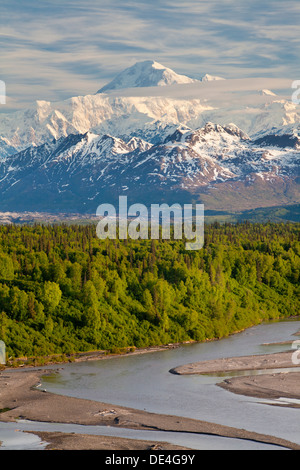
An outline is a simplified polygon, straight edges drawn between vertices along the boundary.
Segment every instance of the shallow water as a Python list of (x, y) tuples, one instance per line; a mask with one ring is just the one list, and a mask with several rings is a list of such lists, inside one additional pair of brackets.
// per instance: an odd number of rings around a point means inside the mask
[[(44, 450), (46, 443), (43, 443), (39, 437), (33, 434), (23, 432), (22, 426), (14, 423), (6, 423), (0, 422), (0, 439), (1, 443), (0, 450)], [(25, 430), (31, 430), (30, 429)]]
[[(112, 357), (108, 359), (58, 366), (48, 366), (53, 374), (43, 377), (41, 387), (50, 392), (85, 398), (161, 413), (189, 417), (272, 435), (300, 443), (300, 409), (295, 409), (271, 406), (277, 403), (300, 402), (288, 399), (270, 400), (257, 399), (234, 394), (215, 385), (225, 378), (216, 375), (182, 376), (172, 374), (168, 371), (176, 366), (196, 361), (253, 354), (265, 354), (289, 349), (289, 345), (275, 344), (262, 345), (262, 343), (272, 343), (299, 339), (294, 334), (300, 330), (300, 321), (287, 321), (260, 325), (228, 338), (206, 343), (183, 345), (175, 349), (132, 356)], [(195, 449), (213, 449), (264, 450), (281, 448), (251, 441), (188, 433), (169, 433), (153, 431), (140, 431), (110, 427), (68, 425), (57, 423), (37, 423), (26, 421), (20, 421), (16, 423), (0, 423), (0, 432), (1, 450), (24, 449), (43, 450), (46, 444), (36, 436), (24, 432), (31, 430), (73, 432), (159, 441), (165, 441)]]
[[(294, 340), (300, 337), (294, 335), (300, 328), (300, 321), (286, 321), (259, 325), (248, 329), (243, 332), (221, 340), (206, 343), (183, 345), (176, 349), (137, 355), (119, 357), (82, 363), (66, 364), (62, 370), (42, 379), (42, 387), (51, 392), (146, 410), (147, 411), (188, 417), (240, 428), (265, 434), (270, 434), (300, 444), (300, 410), (268, 405), (268, 401), (234, 394), (215, 385), (225, 377), (189, 375), (183, 376), (171, 374), (170, 369), (183, 364), (204, 360), (253, 354), (263, 354), (290, 349), (288, 345), (262, 345), (262, 343), (271, 343)], [(59, 369), (53, 365), (50, 369)]]
[(82, 434), (111, 436), (132, 439), (137, 439), (148, 440), (152, 442), (168, 442), (172, 444), (184, 446), (196, 450), (233, 450), (237, 449), (242, 450), (282, 450), (282, 447), (251, 441), (206, 435), (202, 435), (191, 433), (150, 431), (144, 430), (143, 431), (102, 426), (94, 426), (52, 423), (41, 423), (21, 420), (16, 423), (0, 423), (0, 439), (3, 443), (1, 450), (17, 450), (21, 449), (34, 450), (42, 450), (46, 447), (47, 443), (42, 441), (39, 437), (32, 434), (26, 433), (26, 431), (39, 431), (75, 433)]

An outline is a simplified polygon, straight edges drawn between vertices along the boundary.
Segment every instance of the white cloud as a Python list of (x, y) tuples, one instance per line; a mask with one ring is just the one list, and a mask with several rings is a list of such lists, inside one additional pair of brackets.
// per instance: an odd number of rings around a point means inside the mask
[(1, 79), (7, 82), (11, 102), (19, 106), (35, 99), (53, 99), (57, 94), (57, 99), (95, 91), (124, 68), (139, 60), (154, 59), (179, 72), (197, 78), (207, 73), (228, 77), (267, 76), (284, 76), (297, 79), (300, 44), (299, 29), (300, 9), (298, 0), (282, 2), (276, 0), (241, 2), (234, 0), (188, 1), (170, 0), (137, 1), (127, 0), (89, 0), (45, 1), (38, 4), (32, 0), (12, 0), (0, 6), (1, 30), (0, 38), (1, 56)]

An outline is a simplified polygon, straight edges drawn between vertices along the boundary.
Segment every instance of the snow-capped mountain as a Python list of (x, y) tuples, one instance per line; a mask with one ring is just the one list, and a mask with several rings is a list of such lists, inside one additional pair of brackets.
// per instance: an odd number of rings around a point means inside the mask
[(132, 136), (141, 136), (152, 133), (154, 137), (161, 128), (171, 125), (176, 126), (195, 118), (212, 107), (198, 100), (183, 100), (160, 97), (114, 97), (104, 94), (98, 94), (72, 98), (62, 102), (52, 103), (38, 100), (33, 107), (29, 110), (0, 116), (0, 135), (6, 139), (6, 145), (10, 146), (12, 150), (16, 151), (24, 149), (31, 145), (38, 145), (51, 140), (77, 133), (94, 132), (101, 134), (111, 134), (126, 138)]
[[(14, 153), (24, 149), (31, 145), (38, 145), (76, 133), (94, 132), (98, 134), (110, 134), (126, 139), (135, 135), (152, 142), (163, 128), (170, 126), (187, 126), (191, 128), (199, 128), (209, 121), (223, 125), (233, 122), (251, 136), (269, 133), (275, 128), (279, 129), (283, 126), (300, 123), (300, 106), (287, 99), (286, 91), (291, 85), (290, 80), (272, 79), (230, 79), (222, 80), (206, 75), (198, 81), (178, 74), (154, 61), (145, 61), (130, 68), (97, 93), (92, 95), (73, 97), (63, 101), (53, 102), (38, 100), (28, 109), (0, 115), (0, 137), (5, 144), (0, 145), (0, 157), (10, 153)], [(135, 72), (132, 76), (128, 75), (130, 69)], [(149, 86), (141, 86), (146, 80)]]
[[(204, 127), (194, 130), (180, 127), (155, 145), (138, 138), (132, 138), (126, 142), (119, 138), (107, 135), (101, 136), (89, 133), (73, 135), (35, 147), (31, 147), (15, 155), (8, 157), (2, 163), (0, 169), (3, 176), (0, 185), (2, 195), (2, 207), (6, 210), (49, 210), (49, 206), (54, 210), (76, 212), (95, 211), (98, 205), (105, 202), (116, 203), (119, 195), (125, 194), (135, 202), (147, 203), (197, 200), (205, 202), (207, 208), (232, 209), (257, 207), (277, 203), (290, 203), (295, 201), (299, 195), (295, 181), (299, 173), (300, 153), (292, 144), (278, 147), (254, 141), (234, 124), (222, 126), (208, 122)], [(258, 202), (261, 191), (265, 196), (264, 201)], [(235, 191), (239, 191), (234, 200), (231, 200)], [(249, 196), (254, 193), (255, 198), (249, 201)], [(279, 188), (285, 188), (277, 194)]]
[(11, 144), (6, 138), (0, 137), (0, 159), (18, 152), (18, 149)]
[(224, 78), (217, 76), (213, 76), (209, 74), (205, 74), (201, 79), (202, 82), (212, 81), (219, 80), (224, 80)]
[(136, 202), (150, 203), (157, 202), (202, 201), (208, 209), (227, 210), (240, 210), (299, 202), (300, 106), (292, 102), (286, 94), (290, 81), (279, 79), (225, 79), (206, 75), (199, 81), (178, 74), (154, 61), (145, 61), (127, 69), (96, 94), (75, 97), (59, 102), (37, 101), (30, 109), (0, 115), (0, 210), (19, 211), (33, 210), (53, 212), (62, 211), (94, 213), (101, 202), (114, 202), (120, 194), (126, 194)]
[(105, 93), (109, 91), (127, 88), (138, 87), (143, 87), (164, 86), (178, 84), (186, 84), (198, 82), (198, 80), (189, 78), (189, 77), (175, 73), (172, 69), (166, 67), (152, 60), (147, 60), (142, 62), (139, 62), (132, 66), (127, 68), (109, 83), (100, 89), (97, 93)]

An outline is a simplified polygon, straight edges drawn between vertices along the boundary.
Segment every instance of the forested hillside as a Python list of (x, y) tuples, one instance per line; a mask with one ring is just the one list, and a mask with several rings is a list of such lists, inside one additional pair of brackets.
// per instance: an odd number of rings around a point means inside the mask
[(299, 224), (214, 224), (205, 226), (205, 247), (198, 251), (185, 251), (185, 241), (143, 240), (98, 240), (94, 225), (4, 226), (0, 226), (0, 339), (5, 341), (8, 357), (37, 356), (130, 346), (139, 347), (191, 340), (201, 341), (206, 339), (219, 338), (265, 320), (300, 315), (299, 282), (300, 260)]

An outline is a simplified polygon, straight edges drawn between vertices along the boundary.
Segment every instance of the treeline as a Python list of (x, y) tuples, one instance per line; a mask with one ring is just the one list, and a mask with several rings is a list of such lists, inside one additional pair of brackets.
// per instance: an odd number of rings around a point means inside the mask
[(94, 225), (4, 226), (0, 226), (0, 337), (5, 343), (8, 356), (15, 358), (23, 356), (43, 356), (59, 353), (64, 354), (83, 351), (131, 346), (139, 347), (191, 340), (201, 341), (206, 339), (219, 338), (266, 320), (299, 315), (300, 310), (299, 287), (300, 257), (299, 224), (257, 224), (243, 223), (235, 225), (214, 223), (205, 227), (205, 245), (200, 251), (186, 251), (184, 240), (98, 240)]

